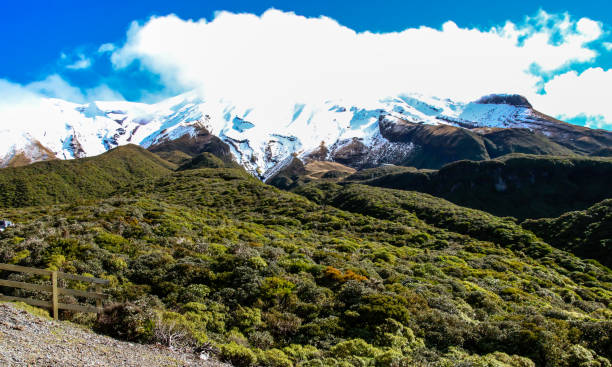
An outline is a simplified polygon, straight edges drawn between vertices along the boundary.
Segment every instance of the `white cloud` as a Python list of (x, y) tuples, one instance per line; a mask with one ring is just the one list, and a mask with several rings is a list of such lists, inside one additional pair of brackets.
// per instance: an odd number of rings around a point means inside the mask
[(18, 84), (16, 84), (4, 79), (0, 79), (0, 109), (4, 107), (14, 105), (18, 103), (24, 102), (28, 103), (33, 101), (38, 98), (38, 95), (34, 92)]
[(612, 83), (612, 70), (606, 70), (598, 67), (587, 69), (581, 73), (570, 71), (556, 76), (545, 85), (546, 95), (534, 97), (534, 101), (540, 110), (552, 112), (567, 119), (585, 117), (592, 127), (604, 127), (604, 119), (612, 123), (612, 105), (607, 91)]
[(30, 104), (37, 105), (37, 101), (49, 98), (56, 98), (76, 103), (86, 103), (92, 101), (116, 101), (125, 99), (121, 94), (113, 90), (104, 84), (82, 90), (72, 85), (65, 80), (58, 74), (52, 74), (42, 80), (23, 85), (0, 78), (0, 110), (18, 104), (22, 104), (26, 105)]
[[(75, 70), (84, 69), (90, 68), (92, 64), (92, 60), (84, 55), (83, 54), (79, 54), (77, 60), (66, 66), (66, 68)], [(62, 54), (62, 59), (66, 58), (66, 54)]]
[(125, 99), (119, 92), (113, 90), (105, 84), (101, 84), (93, 88), (86, 89), (84, 92), (84, 101), (121, 101)]
[(602, 36), (602, 24), (586, 18), (575, 21), (567, 15), (551, 15), (542, 11), (522, 25), (511, 23), (485, 30), (462, 28), (449, 20), (439, 29), (426, 27), (410, 28), (400, 32), (386, 33), (356, 32), (327, 17), (308, 18), (276, 10), (269, 10), (260, 16), (219, 12), (210, 23), (203, 19), (197, 21), (183, 20), (173, 15), (152, 18), (144, 24), (133, 23), (128, 33), (126, 43), (111, 54), (115, 68), (123, 68), (138, 59), (144, 67), (160, 74), (166, 84), (187, 89), (200, 88), (210, 96), (219, 96), (249, 104), (274, 108), (283, 103), (325, 98), (342, 98), (352, 100), (412, 91), (463, 100), (471, 100), (485, 94), (497, 92), (518, 93), (531, 97), (535, 96), (540, 77), (529, 72), (535, 67), (544, 72), (555, 71), (572, 63), (593, 61), (597, 54), (588, 44)]
[[(63, 130), (58, 128), (70, 121), (64, 121), (65, 115), (57, 115), (57, 103), (67, 108), (74, 108), (74, 105), (47, 97), (55, 97), (73, 102), (83, 103), (86, 101), (106, 99), (113, 100), (122, 100), (122, 96), (103, 85), (82, 92), (68, 83), (57, 75), (52, 75), (43, 80), (23, 85), (0, 78), (0, 142), (0, 157), (6, 156), (11, 150), (13, 146), (24, 147), (29, 141), (26, 135), (36, 135), (39, 139), (43, 137), (54, 144), (63, 139)], [(46, 146), (51, 146), (40, 140)]]
[(36, 91), (21, 85), (0, 78), (0, 135), (3, 143), (0, 147), (0, 157), (3, 157), (11, 151), (13, 145), (22, 146), (28, 143), (24, 137), (25, 132), (37, 132), (44, 131), (49, 122), (49, 117), (53, 115), (48, 103), (45, 103), (45, 99)]
[[(423, 26), (390, 33), (356, 32), (327, 17), (309, 18), (275, 10), (270, 10), (261, 15), (218, 12), (213, 20), (183, 20), (173, 15), (152, 18), (144, 24), (133, 23), (127, 34), (127, 41), (118, 47), (111, 43), (101, 44), (96, 53), (108, 55), (116, 69), (125, 68), (136, 60), (145, 68), (159, 74), (168, 88), (174, 90), (198, 89), (212, 98), (220, 97), (244, 104), (285, 113), (295, 103), (337, 98), (356, 103), (403, 92), (415, 92), (466, 101), (491, 93), (517, 93), (525, 95), (540, 111), (570, 118), (581, 117), (595, 127), (612, 120), (612, 108), (608, 108), (603, 93), (612, 81), (612, 70), (593, 68), (581, 73), (569, 71), (555, 77), (546, 84), (532, 70), (555, 74), (571, 68), (572, 63), (592, 63), (598, 54), (591, 45), (603, 36), (603, 24), (586, 18), (574, 20), (567, 14), (549, 14), (543, 11), (519, 24), (509, 22), (487, 30), (463, 28), (449, 20), (438, 29)], [(24, 85), (18, 85), (0, 79), (0, 95), (5, 102), (19, 97), (30, 102), (46, 97), (56, 97), (79, 103), (95, 100), (124, 99), (121, 95), (104, 85), (84, 90), (71, 85), (54, 73), (43, 80)], [(90, 68), (92, 56), (79, 52), (70, 56), (62, 54), (60, 64), (72, 69)], [(612, 43), (600, 42), (604, 49), (612, 50)], [(537, 94), (544, 87), (546, 95)], [(0, 109), (10, 105), (0, 103)]]
[(71, 85), (60, 76), (56, 74), (52, 74), (43, 80), (30, 83), (24, 86), (23, 88), (40, 96), (46, 96), (63, 99), (75, 102), (83, 102), (85, 98), (80, 89)]
[(580, 115), (578, 116), (573, 117), (575, 118), (579, 118), (584, 117), (585, 121), (584, 127), (585, 126), (594, 129), (603, 129), (612, 130), (612, 124), (608, 122), (609, 120), (606, 121), (605, 117), (600, 115), (594, 116), (590, 116)]
[(115, 50), (116, 48), (116, 46), (112, 43), (104, 43), (106, 44), (102, 44), (98, 49), (98, 53), (102, 53), (111, 52)]

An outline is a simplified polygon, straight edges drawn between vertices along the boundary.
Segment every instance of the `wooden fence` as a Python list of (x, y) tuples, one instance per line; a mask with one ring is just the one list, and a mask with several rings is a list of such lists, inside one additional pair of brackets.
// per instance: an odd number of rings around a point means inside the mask
[[(102, 293), (102, 286), (110, 284), (108, 280), (104, 279), (83, 276), (54, 271), (0, 263), (0, 270), (25, 273), (48, 276), (51, 276), (51, 285), (34, 284), (30, 283), (0, 279), (0, 286), (38, 291), (51, 292), (51, 301), (47, 301), (28, 298), (17, 297), (0, 294), (0, 301), (20, 301), (35, 306), (48, 308), (52, 310), (54, 319), (58, 319), (58, 309), (64, 309), (78, 312), (95, 313), (101, 314), (102, 310), (102, 300), (108, 297)], [(96, 292), (85, 291), (58, 287), (58, 279), (62, 279), (92, 283)], [(59, 303), (58, 298), (60, 294), (82, 297), (91, 298), (96, 300), (96, 306), (88, 305), (71, 304)]]

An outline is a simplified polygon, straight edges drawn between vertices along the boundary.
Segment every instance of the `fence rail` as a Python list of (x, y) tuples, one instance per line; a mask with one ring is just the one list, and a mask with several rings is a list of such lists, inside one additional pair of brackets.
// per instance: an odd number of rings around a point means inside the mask
[[(17, 297), (0, 294), (0, 301), (20, 301), (34, 306), (50, 308), (53, 313), (53, 317), (57, 320), (59, 309), (90, 313), (96, 313), (100, 314), (102, 311), (102, 301), (108, 297), (102, 293), (102, 286), (109, 284), (109, 280), (42, 269), (26, 267), (16, 265), (0, 263), (0, 270), (48, 276), (51, 276), (51, 285), (45, 285), (28, 283), (24, 282), (0, 279), (0, 286), (36, 291), (51, 292), (51, 301), (47, 301), (28, 298)], [(62, 279), (92, 283), (96, 292), (85, 291), (67, 288), (58, 288), (58, 279)], [(88, 305), (71, 304), (59, 303), (59, 294), (96, 299), (96, 306)]]

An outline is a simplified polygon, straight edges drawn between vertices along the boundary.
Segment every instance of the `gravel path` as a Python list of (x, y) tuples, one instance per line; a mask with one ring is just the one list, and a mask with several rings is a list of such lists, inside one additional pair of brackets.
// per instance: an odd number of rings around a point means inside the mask
[(61, 322), (44, 319), (19, 309), (8, 303), (2, 303), (0, 307), (0, 366), (72, 366), (76, 367), (89, 366), (134, 366), (141, 367), (164, 366), (194, 366), (215, 367), (228, 366), (215, 361), (204, 361), (191, 354), (182, 354), (161, 346), (145, 345), (124, 342), (100, 335), (66, 322)]

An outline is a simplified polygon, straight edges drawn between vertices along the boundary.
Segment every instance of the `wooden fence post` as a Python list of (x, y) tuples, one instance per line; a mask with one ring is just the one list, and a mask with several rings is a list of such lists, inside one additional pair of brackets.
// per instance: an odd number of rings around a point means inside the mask
[(53, 271), (52, 274), (52, 301), (53, 317), (56, 321), (58, 318), (58, 291), (57, 282), (58, 276), (57, 271)]
[[(96, 307), (99, 309), (103, 308), (102, 307), (102, 299), (98, 298), (96, 300)], [(102, 292), (102, 288), (101, 284), (95, 284), (95, 290), (97, 293), (101, 293)], [(97, 314), (97, 320), (100, 321), (101, 315), (101, 314), (99, 311)]]
[[(51, 309), (54, 319), (59, 319), (58, 310), (63, 309), (79, 312), (96, 313), (100, 316), (102, 309), (102, 300), (108, 297), (102, 293), (102, 285), (108, 285), (110, 280), (48, 270), (20, 266), (12, 264), (8, 264), (0, 263), (0, 271), (9, 271), (40, 275), (51, 277), (51, 285), (30, 283), (23, 282), (4, 279), (0, 279), (0, 286), (46, 292), (52, 292), (52, 297), (51, 301), (46, 301), (37, 299), (8, 296), (0, 293), (0, 301), (20, 301), (35, 306)], [(95, 293), (93, 292), (67, 288), (60, 288), (58, 285), (58, 279), (66, 279), (81, 282), (93, 283), (95, 288)], [(78, 297), (92, 298), (96, 299), (96, 306), (86, 305), (60, 303), (58, 298), (60, 294), (68, 295)]]

